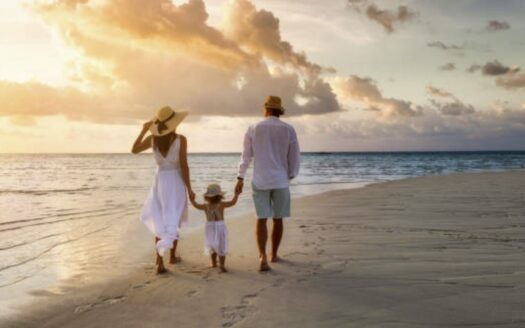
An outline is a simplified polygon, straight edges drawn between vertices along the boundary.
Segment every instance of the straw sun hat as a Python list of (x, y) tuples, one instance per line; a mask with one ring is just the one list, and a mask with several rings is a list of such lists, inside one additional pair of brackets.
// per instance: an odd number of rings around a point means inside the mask
[(281, 110), (284, 114), (285, 109), (282, 105), (282, 101), (280, 97), (276, 96), (270, 96), (272, 95), (268, 96), (264, 104), (264, 107), (270, 109), (277, 109)]
[(175, 112), (170, 106), (165, 106), (160, 109), (152, 120), (153, 122), (149, 129), (152, 135), (157, 136), (163, 136), (168, 134), (176, 130), (177, 126), (181, 123), (188, 114), (188, 112)]
[(222, 192), (221, 189), (220, 185), (216, 184), (211, 184), (209, 185), (208, 185), (206, 193), (205, 192), (204, 197), (211, 197), (220, 196), (224, 196), (225, 192)]

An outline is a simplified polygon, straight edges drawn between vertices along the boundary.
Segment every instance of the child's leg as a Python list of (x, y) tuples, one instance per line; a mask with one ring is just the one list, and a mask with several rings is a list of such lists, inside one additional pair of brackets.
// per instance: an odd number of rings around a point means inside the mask
[[(157, 250), (156, 253), (156, 260), (157, 270), (157, 274), (161, 274), (166, 272), (167, 270), (165, 269), (163, 259), (158, 252)], [(155, 237), (155, 248), (156, 246), (156, 245), (159, 240), (159, 238)]]
[(217, 267), (217, 255), (214, 251), (211, 255), (212, 267)]
[(172, 264), (177, 263), (181, 261), (180, 257), (176, 257), (176, 247), (177, 249), (178, 240), (174, 240), (173, 245), (173, 246), (170, 251), (170, 263)]
[(219, 256), (220, 266), (220, 267), (221, 272), (227, 272), (226, 268), (225, 267), (225, 260), (226, 256)]

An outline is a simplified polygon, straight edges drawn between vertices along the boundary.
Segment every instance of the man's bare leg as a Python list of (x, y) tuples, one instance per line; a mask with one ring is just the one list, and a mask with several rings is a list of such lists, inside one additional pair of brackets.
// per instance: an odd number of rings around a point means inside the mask
[[(158, 252), (157, 250), (156, 253), (156, 260), (157, 270), (157, 274), (161, 274), (167, 272), (166, 268), (165, 270), (163, 259)], [(155, 237), (155, 248), (156, 246), (156, 245), (159, 240), (159, 238)]]
[(273, 218), (272, 235), (272, 252), (270, 258), (270, 262), (277, 262), (281, 259), (277, 256), (278, 250), (283, 234), (283, 222), (282, 218)]
[(267, 219), (266, 218), (257, 220), (256, 233), (257, 242), (259, 253), (260, 266), (259, 271), (266, 271), (270, 270), (267, 260), (266, 249), (266, 245), (268, 237), (267, 227), (266, 223)]
[(227, 272), (226, 268), (225, 267), (225, 256), (219, 256), (220, 268), (221, 272)]
[(169, 262), (170, 264), (174, 264), (179, 262), (181, 261), (180, 257), (177, 257), (176, 254), (176, 250), (178, 242), (178, 240), (174, 240), (172, 249), (170, 251), (170, 258)]

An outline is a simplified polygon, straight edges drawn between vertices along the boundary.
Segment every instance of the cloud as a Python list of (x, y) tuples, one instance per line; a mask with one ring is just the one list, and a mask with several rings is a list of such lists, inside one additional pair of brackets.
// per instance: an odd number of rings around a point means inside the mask
[(506, 30), (510, 29), (510, 25), (507, 21), (490, 20), (485, 28), (486, 31), (493, 32), (497, 32)]
[[(57, 88), (48, 86), (37, 82), (21, 83), (4, 81), (0, 81), (0, 102), (2, 106), (0, 113), (3, 116), (51, 116), (64, 114), (69, 118), (77, 120), (82, 120), (88, 117), (94, 121), (101, 121), (104, 115), (104, 111), (100, 110), (104, 108), (103, 104), (99, 103), (93, 98), (84, 93), (73, 88)], [(64, 108), (70, 108), (72, 109), (64, 112)]]
[(429, 84), (430, 85), (427, 85), (425, 89), (427, 94), (430, 96), (441, 97), (447, 98), (449, 97), (453, 97), (453, 95), (449, 92), (442, 89), (440, 89)]
[(280, 64), (287, 64), (305, 69), (310, 72), (316, 74), (321, 73), (321, 66), (308, 61), (305, 54), (294, 51), (293, 46), (288, 42), (282, 40), (279, 25), (279, 19), (271, 12), (264, 10), (257, 10), (253, 4), (246, 0), (231, 1), (227, 8), (225, 33), (230, 39), (234, 40), (240, 45), (249, 49), (251, 53), (260, 54)]
[(466, 70), (471, 73), (481, 70), (483, 75), (492, 76), (503, 75), (509, 73), (515, 73), (521, 70), (517, 67), (512, 67), (505, 66), (498, 61), (499, 60), (494, 60), (483, 65), (473, 64)]
[(421, 110), (416, 106), (408, 101), (392, 98), (385, 98), (381, 93), (372, 79), (367, 77), (361, 77), (352, 75), (346, 78), (338, 77), (332, 83), (334, 90), (339, 98), (345, 101), (354, 101), (363, 105), (365, 110), (377, 112), (386, 117), (407, 117), (421, 115)]
[(464, 103), (457, 98), (451, 93), (443, 89), (438, 88), (428, 84), (425, 89), (428, 96), (435, 98), (440, 98), (451, 99), (447, 102), (438, 101), (434, 99), (430, 99), (430, 103), (433, 105), (434, 109), (438, 111), (441, 115), (450, 116), (460, 116), (472, 114), (476, 112), (476, 111), (472, 105)]
[(365, 0), (348, 0), (348, 5), (353, 8), (356, 12), (365, 14), (371, 20), (381, 25), (387, 33), (392, 33), (396, 31), (397, 25), (401, 25), (412, 20), (417, 16), (417, 12), (404, 5), (398, 6), (396, 10), (381, 9), (375, 4)]
[(473, 73), (481, 69), (482, 67), (482, 65), (477, 64), (473, 64), (467, 68), (466, 71), (470, 73)]
[(448, 62), (439, 67), (440, 70), (445, 71), (452, 71), (456, 69), (456, 67), (455, 63), (449, 62)]
[(476, 112), (473, 106), (468, 104), (465, 104), (457, 99), (454, 99), (454, 101), (446, 103), (439, 102), (435, 100), (431, 99), (432, 104), (442, 115), (453, 116), (459, 116), (472, 114)]
[(341, 110), (331, 86), (320, 76), (320, 72), (328, 70), (311, 61), (281, 37), (279, 21), (271, 12), (257, 9), (247, 0), (230, 0), (223, 30), (210, 26), (207, 22), (208, 15), (203, 0), (191, 0), (177, 6), (169, 0), (114, 0), (110, 1), (78, 0), (57, 0), (53, 1), (36, 1), (31, 7), (48, 26), (58, 31), (65, 45), (75, 51), (69, 68), (70, 86), (66, 88), (57, 88), (37, 83), (0, 83), (0, 98), (9, 104), (0, 108), (0, 116), (15, 115), (62, 115), (73, 120), (90, 120), (96, 122), (127, 123), (149, 118), (156, 108), (168, 104), (178, 109), (188, 110), (195, 115), (258, 116), (265, 97), (270, 94), (281, 95), (288, 115), (319, 114)]
[(515, 72), (511, 72), (511, 73), (501, 76), (496, 79), (496, 85), (497, 85), (506, 89), (510, 90), (514, 90), (518, 88), (525, 88), (525, 73), (521, 73), (519, 74)]
[(482, 74), (488, 76), (496, 76), (495, 84), (500, 87), (510, 90), (514, 90), (518, 88), (525, 88), (525, 73), (520, 73), (520, 68), (516, 66), (510, 67), (504, 65), (497, 60), (495, 60), (482, 65), (474, 64), (469, 67), (467, 71), (472, 73), (481, 70)]
[(433, 41), (435, 42), (431, 42), (427, 43), (427, 46), (430, 47), (435, 47), (446, 51), (449, 50), (461, 50), (465, 49), (465, 44), (461, 45), (450, 44), (448, 45), (444, 43), (441, 41)]
[[(332, 113), (315, 118), (315, 124), (311, 123), (307, 117), (298, 117), (291, 120), (297, 130), (302, 141), (314, 150), (340, 150), (367, 151), (376, 150), (380, 151), (391, 150), (456, 150), (523, 149), (523, 138), (525, 138), (525, 111), (520, 109), (502, 108), (485, 108), (466, 115), (446, 115), (432, 107), (424, 108), (424, 115), (404, 117), (397, 120), (380, 120), (371, 112), (361, 112), (366, 115), (354, 115), (356, 112), (344, 112)], [(317, 135), (323, 135), (330, 143), (319, 143)]]

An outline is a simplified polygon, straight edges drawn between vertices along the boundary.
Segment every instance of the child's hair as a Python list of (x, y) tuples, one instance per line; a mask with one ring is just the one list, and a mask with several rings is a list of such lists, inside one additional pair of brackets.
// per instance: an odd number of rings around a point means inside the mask
[(217, 195), (215, 196), (210, 197), (204, 196), (205, 200), (213, 204), (213, 203), (217, 203), (223, 200), (224, 198), (224, 196), (222, 195)]

